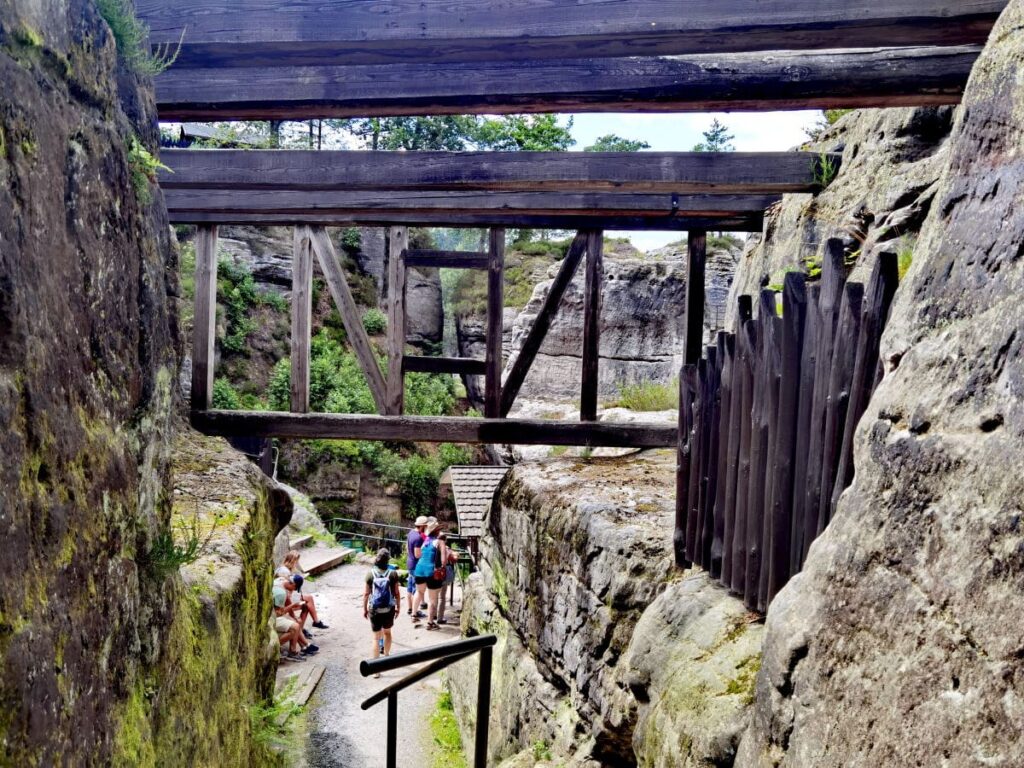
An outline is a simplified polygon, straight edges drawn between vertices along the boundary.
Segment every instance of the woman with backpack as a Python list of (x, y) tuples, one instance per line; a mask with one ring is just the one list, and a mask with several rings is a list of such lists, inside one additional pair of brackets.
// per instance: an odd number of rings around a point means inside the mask
[(429, 605), (427, 630), (438, 630), (437, 614), (440, 592), (444, 585), (447, 548), (445, 542), (435, 537), (441, 525), (434, 521), (426, 530), (426, 536), (421, 546), (416, 549), (417, 564), (414, 571), (417, 585), (417, 603), (425, 590), (428, 594)]
[[(388, 549), (382, 548), (377, 551), (374, 567), (367, 573), (363, 601), (363, 617), (370, 620), (374, 637), (373, 658), (378, 658), (382, 652), (386, 656), (390, 655), (392, 643), (392, 627), (401, 605), (400, 580), (396, 571), (389, 568), (390, 554)], [(379, 673), (373, 676), (380, 677)]]

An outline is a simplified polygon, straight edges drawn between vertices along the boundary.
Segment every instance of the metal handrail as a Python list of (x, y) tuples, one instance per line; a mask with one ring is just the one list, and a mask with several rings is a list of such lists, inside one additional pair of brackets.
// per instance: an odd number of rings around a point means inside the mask
[(400, 691), (450, 665), (476, 653), (480, 653), (480, 661), (474, 755), (474, 768), (486, 768), (493, 652), (497, 639), (495, 635), (483, 635), (375, 659), (363, 660), (360, 664), (360, 674), (365, 677), (373, 674), (392, 670), (423, 662), (431, 662), (373, 695), (362, 703), (361, 708), (366, 710), (387, 698), (388, 704), (387, 748), (387, 768), (397, 768), (398, 695)]
[[(336, 522), (358, 525), (369, 527), (395, 530), (408, 531), (410, 526), (395, 525), (363, 520), (340, 517), (331, 517), (325, 521), (328, 524)], [(449, 540), (462, 541), (468, 541), (468, 537), (459, 534), (449, 533), (448, 536)], [(378, 539), (383, 537), (374, 537)]]

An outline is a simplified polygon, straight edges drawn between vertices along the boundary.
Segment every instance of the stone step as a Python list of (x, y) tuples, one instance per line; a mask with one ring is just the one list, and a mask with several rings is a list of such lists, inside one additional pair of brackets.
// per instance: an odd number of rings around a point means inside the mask
[(278, 695), (283, 691), (288, 691), (287, 700), (301, 706), (305, 706), (325, 673), (325, 666), (306, 661), (299, 664), (293, 664), (283, 665), (278, 668), (275, 685), (275, 690)]
[(344, 547), (333, 547), (321, 544), (317, 544), (304, 550), (300, 562), (301, 567), (307, 576), (316, 576), (344, 563), (355, 554), (354, 550)]
[(310, 534), (303, 534), (305, 535), (300, 535), (290, 540), (290, 545), (291, 549), (301, 549), (306, 547), (312, 543), (315, 538)]

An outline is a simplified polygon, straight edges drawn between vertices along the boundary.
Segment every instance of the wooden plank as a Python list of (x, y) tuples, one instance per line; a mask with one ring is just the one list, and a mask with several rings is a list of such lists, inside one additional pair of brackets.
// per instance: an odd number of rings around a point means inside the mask
[(719, 358), (721, 362), (718, 429), (719, 449), (717, 459), (714, 511), (714, 522), (711, 552), (711, 573), (713, 578), (719, 578), (725, 583), (730, 583), (731, 569), (726, 573), (726, 559), (731, 557), (726, 544), (727, 534), (731, 536), (732, 521), (725, 503), (730, 474), (734, 462), (737, 442), (732, 433), (733, 419), (732, 414), (734, 390), (733, 381), (733, 369), (735, 353), (735, 336), (724, 332), (719, 334)]
[(403, 62), (372, 65), (257, 66), (240, 69), (217, 67), (193, 68), (173, 66), (156, 78), (157, 109), (163, 121), (302, 119), (398, 115), (491, 114), (531, 111), (586, 112), (596, 111), (681, 112), (918, 106), (958, 103), (981, 46), (926, 47), (829, 51), (792, 51), (663, 57), (659, 56), (425, 64)]
[(803, 530), (803, 561), (817, 533), (818, 513), (820, 499), (826, 413), (833, 352), (840, 305), (846, 280), (845, 253), (843, 242), (838, 239), (831, 239), (826, 244), (823, 261), (819, 301), (814, 382), (808, 432), (809, 444), (806, 477)]
[(339, 311), (350, 343), (365, 377), (379, 413), (385, 413), (387, 400), (386, 384), (380, 369), (375, 351), (372, 347), (361, 317), (346, 280), (330, 238), (324, 229), (319, 227), (310, 229), (313, 247), (316, 252), (330, 291)]
[(704, 416), (707, 406), (706, 375), (705, 377), (706, 361), (701, 359), (694, 364), (685, 364), (684, 369), (692, 377), (690, 383), (693, 388), (694, 395), (692, 405), (691, 436), (690, 478), (687, 496), (688, 500), (686, 542), (687, 558), (701, 566), (701, 554), (698, 541), (700, 498), (703, 480), (704, 424)]
[(520, 419), (494, 419), (462, 417), (388, 416), (353, 414), (295, 414), (275, 412), (214, 411), (197, 411), (192, 414), (192, 424), (197, 429), (210, 435), (292, 438), (310, 438), (451, 443), (564, 445), (651, 448), (672, 448), (678, 443), (676, 425), (656, 423), (572, 422)]
[(772, 532), (771, 549), (768, 555), (768, 573), (767, 604), (771, 601), (790, 577), (792, 534), (793, 486), (800, 466), (794, 463), (796, 447), (801, 373), (800, 367), (807, 308), (806, 278), (802, 273), (790, 272), (784, 278), (777, 427), (774, 437), (772, 455), (772, 488), (769, 514)]
[(501, 376), (503, 364), (502, 353), (503, 334), (505, 229), (495, 228), (489, 231), (487, 313), (484, 412), (488, 418), (500, 417), (501, 401)]
[(752, 410), (754, 394), (754, 380), (753, 359), (756, 352), (756, 325), (750, 317), (740, 322), (738, 340), (741, 395), (740, 406), (739, 460), (736, 479), (736, 497), (733, 542), (733, 560), (731, 590), (740, 596), (745, 595), (747, 567), (747, 542), (748, 518), (747, 513), (751, 472), (753, 428)]
[(880, 340), (899, 281), (897, 255), (890, 252), (881, 252), (875, 263), (864, 299), (860, 338), (855, 361), (847, 417), (844, 427), (838, 467), (830, 501), (830, 518), (834, 516), (840, 495), (853, 480), (853, 446), (854, 434), (875, 386), (875, 373), (880, 364), (879, 354)]
[(762, 527), (760, 575), (757, 600), (757, 610), (763, 613), (768, 609), (770, 557), (775, 533), (771, 514), (775, 482), (774, 473), (775, 466), (773, 452), (778, 428), (778, 408), (780, 399), (781, 379), (781, 340), (783, 329), (783, 320), (774, 313), (776, 306), (776, 299), (773, 291), (771, 298), (773, 313), (771, 319), (771, 348), (766, 353), (766, 379), (768, 383), (768, 398), (765, 419), (768, 424), (765, 462), (766, 470), (762, 507)]
[(347, 2), (324, 3), (313, 0), (137, 0), (137, 15), (149, 28), (152, 45), (180, 46), (176, 67), (257, 66), (272, 64), (367, 64), (409, 61), (421, 63), (554, 59), (577, 56), (675, 55), (740, 51), (851, 48), (885, 46), (983, 44), (1006, 0), (895, 0), (882, 4), (865, 0), (788, 0), (767, 5), (761, 0), (732, 0), (708, 4), (700, 0), (603, 2), (597, 14), (592, 4), (569, 0), (520, 0), (513, 5), (506, 2), (393, 0), (387, 3)]
[(719, 334), (716, 340), (716, 345), (707, 348), (710, 405), (707, 424), (707, 437), (708, 449), (705, 462), (706, 489), (702, 504), (702, 560), (710, 574), (715, 579), (719, 578), (721, 571), (720, 557), (717, 562), (713, 559), (718, 473), (720, 445), (721, 385), (722, 359), (724, 355), (724, 334)]
[(793, 575), (800, 570), (803, 562), (806, 493), (807, 489), (806, 469), (810, 450), (810, 425), (816, 369), (820, 284), (813, 284), (806, 287), (807, 300), (803, 342), (801, 351), (796, 436), (793, 465), (800, 469), (794, 480), (791, 501), (791, 552), (789, 572)]
[(544, 302), (533, 323), (503, 386), (500, 415), (505, 416), (509, 413), (556, 314), (567, 289), (572, 280), (587, 249), (588, 234), (579, 231), (573, 240), (555, 278), (551, 284)]
[(476, 269), (486, 270), (489, 266), (489, 258), (487, 254), (466, 252), (429, 250), (409, 250), (405, 256), (405, 267)]
[(580, 417), (582, 421), (596, 421), (598, 400), (600, 344), (600, 327), (604, 272), (603, 263), (603, 231), (587, 231), (587, 251), (585, 272), (583, 333), (582, 348)]
[(390, 226), (394, 225), (477, 229), (494, 227), (570, 230), (590, 229), (598, 224), (606, 229), (641, 231), (663, 231), (680, 232), (695, 229), (735, 232), (761, 232), (763, 224), (763, 214), (759, 212), (720, 218), (703, 216), (691, 217), (669, 215), (613, 216), (503, 213), (467, 214), (459, 212), (438, 211), (434, 213), (377, 213), (352, 215), (327, 212), (303, 213), (235, 213), (192, 211), (176, 211), (169, 214), (170, 223), (178, 224), (285, 226), (310, 225), (335, 226)]
[(715, 384), (714, 375), (716, 362), (714, 348), (708, 347), (705, 356), (698, 361), (698, 372), (701, 379), (700, 383), (703, 405), (701, 412), (701, 421), (697, 427), (700, 444), (699, 453), (699, 478), (698, 493), (695, 508), (696, 524), (695, 528), (694, 561), (706, 570), (710, 570), (707, 549), (705, 545), (709, 499), (709, 469), (713, 432), (711, 425), (714, 411)]
[(706, 244), (706, 231), (692, 229), (688, 234), (687, 276), (685, 300), (684, 357), (685, 363), (695, 363), (700, 356), (704, 327)]
[(408, 372), (439, 373), (448, 373), (458, 375), (486, 375), (486, 365), (485, 361), (468, 358), (426, 357), (406, 355), (403, 359), (403, 371)]
[[(397, 190), (541, 192), (545, 191), (694, 194), (776, 194), (818, 190), (815, 172), (820, 155), (808, 152), (689, 152), (667, 153), (639, 152), (429, 152), (277, 150), (163, 150), (160, 158), (169, 168), (159, 172), (159, 182), (165, 188), (279, 190)], [(838, 165), (842, 155), (832, 153), (829, 157)]]
[(405, 354), (405, 347), (407, 323), (406, 302), (406, 269), (404, 263), (404, 254), (408, 248), (408, 229), (404, 227), (392, 227), (389, 232), (388, 291), (387, 297), (388, 331), (387, 336), (388, 370), (386, 382), (386, 404), (385, 413), (389, 415), (400, 415), (404, 408), (404, 379), (402, 365)]
[(293, 413), (306, 413), (310, 407), (309, 391), (311, 334), (312, 330), (312, 295), (313, 263), (311, 233), (309, 227), (295, 227), (294, 234), (291, 309), (291, 328), (290, 351), (291, 368), (290, 383), (290, 408)]
[(740, 366), (738, 337), (734, 334), (730, 334), (731, 342), (727, 347), (729, 396), (727, 429), (728, 439), (728, 448), (724, 473), (720, 468), (720, 476), (725, 479), (718, 496), (722, 500), (718, 506), (723, 510), (722, 572), (721, 580), (724, 585), (731, 586), (734, 557), (734, 540), (736, 505), (736, 490), (739, 460), (741, 411), (741, 387), (742, 375)]
[(205, 410), (211, 406), (214, 377), (216, 317), (217, 272), (217, 253), (218, 231), (216, 226), (202, 226), (196, 232), (195, 302), (194, 307), (190, 406), (194, 410)]
[(691, 451), (692, 410), (693, 391), (690, 383), (691, 377), (688, 367), (684, 365), (680, 372), (679, 383), (679, 403), (677, 449), (675, 525), (673, 539), (675, 562), (678, 568), (688, 568), (693, 565), (686, 552), (686, 534), (688, 514), (688, 495), (691, 467), (690, 455)]
[(829, 382), (829, 393), (826, 404), (822, 467), (817, 515), (817, 535), (824, 531), (830, 519), (831, 499), (838, 469), (839, 458), (846, 419), (862, 320), (864, 287), (861, 283), (846, 282), (840, 308)]
[[(170, 212), (275, 213), (327, 213), (340, 216), (453, 213), (486, 215), (494, 213), (527, 215), (636, 216), (730, 217), (739, 214), (759, 214), (782, 198), (777, 194), (697, 194), (613, 192), (511, 192), (440, 190), (336, 189), (320, 190), (298, 189), (214, 189), (170, 186), (164, 196)], [(449, 251), (414, 251), (408, 255), (445, 254)], [(478, 257), (485, 258), (486, 254), (456, 252), (463, 258)]]

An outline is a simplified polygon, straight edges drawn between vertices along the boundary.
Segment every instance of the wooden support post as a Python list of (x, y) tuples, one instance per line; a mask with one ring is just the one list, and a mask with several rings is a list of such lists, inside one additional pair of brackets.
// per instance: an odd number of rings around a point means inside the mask
[(310, 407), (309, 394), (313, 263), (310, 231), (309, 227), (301, 226), (294, 228), (293, 273), (291, 316), (291, 352), (290, 403), (291, 411), (297, 413), (307, 413)]
[(684, 342), (684, 363), (695, 364), (700, 357), (702, 344), (704, 320), (706, 247), (706, 230), (691, 230), (688, 234), (688, 250)]
[(505, 229), (495, 228), (489, 232), (488, 269), (488, 289), (487, 310), (485, 395), (484, 399), (485, 417), (496, 418), (500, 416), (501, 402), (501, 376), (503, 364), (502, 358), (504, 265)]
[(795, 476), (792, 490), (790, 574), (795, 574), (800, 570), (803, 561), (806, 494), (806, 469), (811, 448), (810, 426), (816, 370), (818, 326), (820, 322), (819, 309), (820, 284), (807, 285), (807, 297), (803, 344), (801, 352), (797, 418), (796, 425), (796, 442), (794, 451), (793, 466), (798, 470)]
[(387, 343), (388, 363), (385, 412), (390, 415), (402, 415), (404, 408), (404, 385), (403, 362), (405, 347), (407, 322), (406, 303), (406, 270), (404, 262), (404, 255), (408, 248), (408, 229), (404, 227), (392, 227), (390, 231), (389, 244), (387, 312), (388, 316)]
[(587, 249), (587, 233), (579, 232), (573, 240), (554, 280), (549, 289), (543, 305), (537, 315), (503, 386), (502, 390), (500, 415), (504, 417), (510, 412), (515, 400), (550, 327), (551, 323)]
[(693, 393), (691, 427), (689, 438), (690, 448), (690, 466), (687, 496), (686, 531), (686, 557), (694, 563), (700, 564), (700, 550), (698, 543), (699, 502), (702, 482), (703, 416), (706, 406), (706, 390), (704, 386), (706, 361), (699, 359), (696, 364), (684, 366), (684, 373), (689, 379), (688, 383)]
[[(714, 504), (713, 537), (710, 558), (711, 565), (710, 570), (713, 578), (720, 578), (725, 582), (724, 572), (726, 553), (726, 522), (728, 514), (725, 503), (727, 485), (736, 444), (732, 437), (733, 368), (735, 352), (735, 336), (723, 332), (719, 334), (720, 379), (718, 400), (719, 414), (717, 429), (719, 436)], [(728, 526), (730, 535), (732, 524), (730, 520)]]
[(357, 307), (346, 280), (333, 245), (326, 231), (321, 227), (314, 227), (309, 229), (312, 244), (322, 268), (330, 291), (337, 307), (351, 345), (362, 370), (379, 413), (384, 414), (386, 410), (386, 384)]
[(691, 466), (691, 436), (693, 391), (690, 385), (687, 370), (688, 366), (684, 366), (679, 378), (679, 405), (677, 447), (675, 528), (673, 538), (676, 567), (687, 568), (693, 565), (686, 552), (686, 533), (688, 514), (688, 495)]
[(731, 589), (740, 596), (745, 594), (747, 566), (748, 493), (752, 471), (752, 451), (753, 429), (752, 409), (754, 394), (754, 359), (756, 351), (756, 326), (752, 319), (741, 320), (738, 344), (741, 381), (739, 461), (737, 470), (733, 562)]
[(217, 275), (217, 249), (218, 231), (216, 226), (201, 226), (197, 229), (196, 243), (195, 293), (191, 380), (191, 409), (196, 410), (207, 410), (211, 404), (214, 377)]
[(586, 275), (584, 297), (584, 319), (582, 361), (582, 382), (580, 416), (582, 421), (597, 421), (600, 341), (600, 321), (603, 287), (603, 232), (598, 230), (587, 232), (587, 248)]

